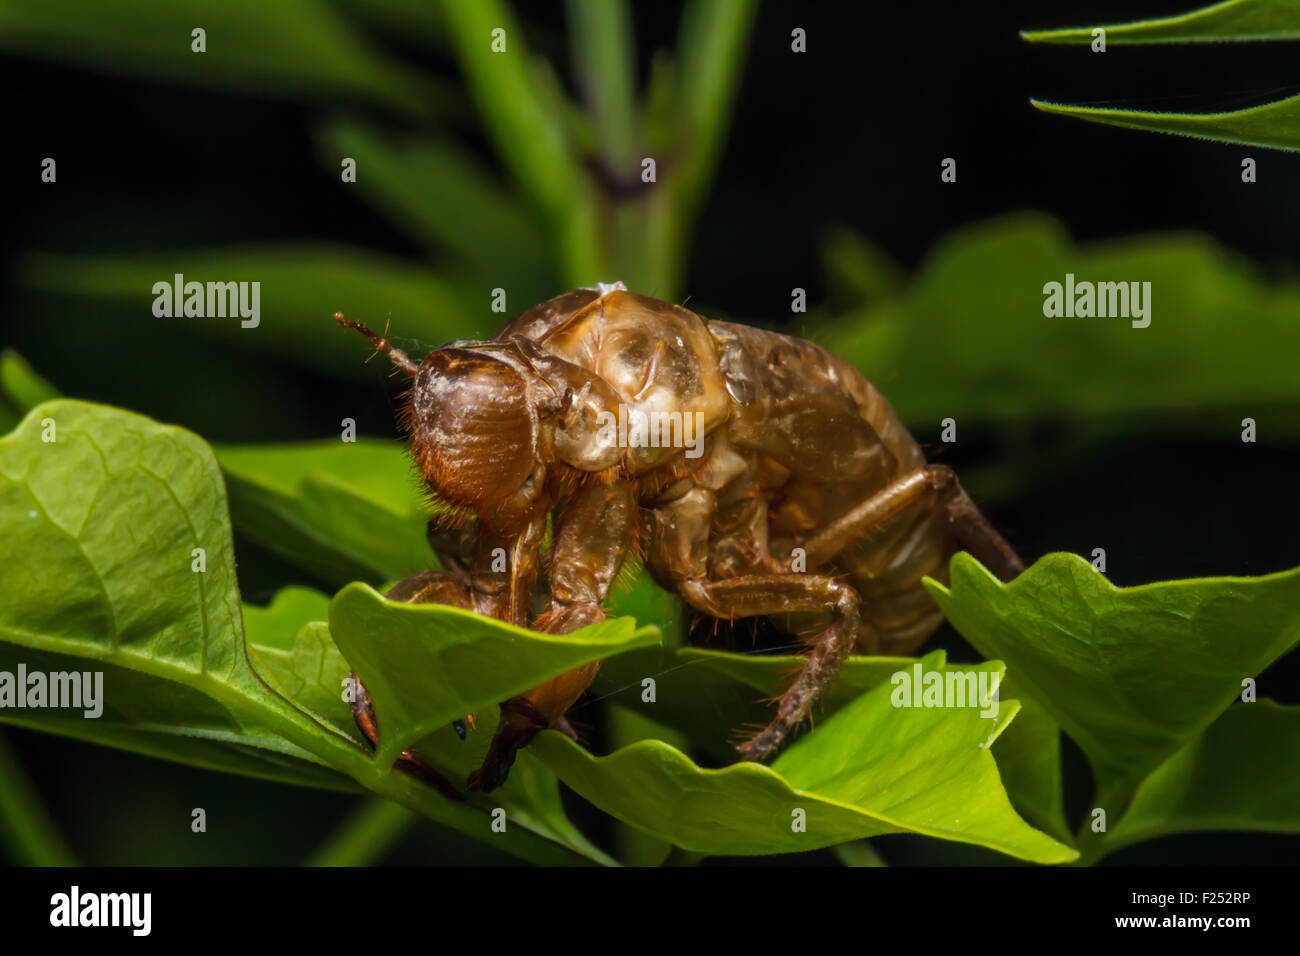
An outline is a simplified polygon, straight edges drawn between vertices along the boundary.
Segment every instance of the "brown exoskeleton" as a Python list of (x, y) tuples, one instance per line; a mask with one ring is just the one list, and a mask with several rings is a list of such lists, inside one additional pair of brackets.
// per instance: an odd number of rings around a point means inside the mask
[[(390, 599), (451, 604), (544, 632), (565, 633), (600, 620), (611, 585), (629, 553), (638, 553), (655, 579), (698, 611), (723, 619), (769, 616), (806, 634), (807, 661), (781, 698), (771, 723), (737, 749), (744, 759), (766, 759), (790, 737), (849, 654), (908, 654), (937, 628), (942, 616), (920, 583), (924, 575), (944, 580), (953, 553), (967, 549), (1005, 581), (1024, 569), (1018, 557), (976, 509), (948, 467), (929, 465), (882, 395), (850, 364), (807, 340), (705, 318), (682, 307), (631, 294), (617, 284), (568, 292), (520, 315), (489, 342), (453, 342), (418, 363), (359, 323), (337, 320), (364, 333), (413, 382), (403, 413), (412, 454), (434, 496), (474, 517), (458, 526), (432, 520), (429, 538), (443, 569), (419, 573), (392, 588)], [(544, 728), (556, 726), (593, 680), (598, 662), (568, 672), (501, 704), (501, 720), (483, 766), (469, 780), (470, 789), (492, 790), (504, 781), (517, 751)], [(543, 569), (540, 548), (550, 516), (553, 536), (546, 576), (549, 605), (530, 622), (530, 597)], [(363, 694), (355, 707), (362, 730), (377, 740), (373, 715)], [(507, 571), (493, 570), (496, 549), (505, 549)]]

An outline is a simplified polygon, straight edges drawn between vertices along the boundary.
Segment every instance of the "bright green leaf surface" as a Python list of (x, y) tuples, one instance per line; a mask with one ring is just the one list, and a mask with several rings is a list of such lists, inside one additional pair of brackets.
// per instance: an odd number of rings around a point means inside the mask
[[(974, 708), (895, 708), (891, 702), (892, 688), (884, 684), (845, 707), (813, 733), (800, 738), (770, 767), (744, 762), (718, 770), (700, 769), (678, 750), (658, 741), (641, 741), (605, 757), (594, 757), (561, 735), (547, 731), (532, 746), (566, 784), (618, 819), (663, 837), (685, 850), (714, 855), (745, 855), (804, 851), (890, 832), (913, 832), (990, 847), (1012, 855), (1045, 863), (1072, 860), (1074, 851), (1026, 825), (1014, 812), (999, 781), (989, 742), (1015, 713), (1015, 702), (1004, 702), (998, 719), (981, 718)], [(806, 833), (791, 825), (800, 809), (806, 812)], [(999, 672), (996, 663), (971, 669)]]
[(1171, 757), (1143, 782), (1122, 820), (1108, 832), (1101, 844), (1103, 854), (1133, 843), (1175, 833), (1210, 830), (1300, 833), (1300, 707), (1285, 707), (1266, 700), (1232, 705), (1205, 733)]
[(515, 627), (465, 610), (439, 605), (415, 605), (387, 601), (372, 588), (358, 582), (337, 593), (330, 607), (330, 630), (337, 644), (370, 693), (382, 732), (380, 760), (394, 760), (401, 751), (460, 717), (490, 707), (581, 664), (659, 642), (659, 632), (653, 627), (636, 628), (630, 618), (614, 618), (566, 635), (550, 635)]
[(425, 517), (416, 476), (400, 443), (361, 438), (353, 443), (332, 439), (283, 445), (225, 446), (216, 450), (227, 479), (233, 524), (242, 532), (269, 549), (341, 586), (359, 578), (377, 583), (406, 576), (436, 564), (425, 537)]
[[(15, 672), (20, 663), (40, 671), (103, 671), (104, 713), (94, 720), (78, 712), (0, 708), (0, 720), (186, 763), (304, 785), (353, 790), (358, 782), (435, 820), (534, 862), (571, 863), (605, 859), (567, 826), (550, 774), (521, 772), (522, 802), (508, 835), (493, 834), (485, 808), (450, 801), (377, 760), (356, 741), (340, 698), (342, 661), (323, 628), (300, 618), (322, 612), (321, 597), (291, 590), (267, 609), (251, 611), (255, 665), (246, 652), (222, 476), (210, 448), (193, 434), (127, 412), (62, 399), (40, 405), (0, 445), (0, 560), (7, 569), (0, 592), (0, 669)], [(206, 571), (192, 571), (195, 547), (205, 548)], [(46, 419), (55, 422), (55, 442), (41, 441)]]
[[(260, 748), (301, 760), (324, 762), (311, 748), (329, 750), (251, 670), (242, 650), (240, 610), (233, 573), (233, 557), (220, 474), (207, 446), (190, 433), (131, 414), (62, 399), (36, 408), (16, 432), (0, 440), (0, 560), (7, 569), (0, 601), (0, 640), (23, 651), (92, 661), (105, 668), (107, 714), (98, 721), (82, 720), (89, 733), (98, 733), (118, 722), (181, 737), (166, 744), (183, 751), (189, 738)], [(206, 572), (192, 571), (195, 547), (205, 550)], [(45, 420), (54, 422), (56, 441), (41, 441)]]
[(1242, 679), (1257, 675), (1300, 639), (1300, 569), (1259, 578), (1226, 578), (1163, 582), (1139, 587), (1117, 589), (1078, 555), (1054, 554), (1039, 560), (1011, 584), (1002, 584), (964, 552), (953, 558), (949, 588), (927, 580), (927, 585), (949, 620), (983, 654), (1005, 660), (1009, 671), (1058, 722), (1090, 758), (1100, 782), (1101, 804), (1112, 814), (1122, 811), (1127, 794), (1143, 777), (1209, 726), (1240, 692)]

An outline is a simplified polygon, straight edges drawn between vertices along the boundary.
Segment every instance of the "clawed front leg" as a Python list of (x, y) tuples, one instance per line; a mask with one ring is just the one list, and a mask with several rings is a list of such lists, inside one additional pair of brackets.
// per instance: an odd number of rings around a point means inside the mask
[[(430, 570), (413, 575), (400, 582), (388, 591), (385, 596), (389, 600), (418, 604), (438, 603), (465, 608), (473, 605), (465, 586), (451, 572)], [(394, 767), (433, 787), (450, 799), (462, 800), (463, 796), (452, 783), (414, 752), (406, 750), (398, 757)], [(352, 671), (351, 678), (353, 691), (351, 705), (356, 725), (373, 746), (378, 746), (379, 729), (370, 696), (356, 674)]]
[[(631, 484), (624, 480), (606, 484), (593, 482), (580, 489), (565, 506), (557, 521), (549, 576), (552, 598), (550, 606), (533, 624), (533, 630), (560, 635), (604, 619), (603, 603), (634, 538), (636, 504)], [(577, 667), (501, 704), (501, 720), (482, 766), (468, 778), (469, 789), (487, 792), (503, 784), (518, 751), (545, 728), (560, 728), (566, 711), (578, 700), (598, 673), (599, 660)]]

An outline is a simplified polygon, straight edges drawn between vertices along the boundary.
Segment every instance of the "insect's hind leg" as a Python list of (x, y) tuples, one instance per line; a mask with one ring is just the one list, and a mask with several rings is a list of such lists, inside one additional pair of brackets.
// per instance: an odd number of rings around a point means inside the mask
[(811, 570), (824, 565), (856, 540), (918, 501), (929, 498), (947, 515), (953, 539), (980, 561), (1002, 581), (1012, 580), (1024, 570), (1024, 564), (1015, 552), (986, 519), (967, 495), (951, 468), (941, 465), (930, 465), (911, 472), (899, 478), (828, 525), (804, 543), (807, 567)]
[[(472, 609), (472, 602), (468, 590), (450, 572), (429, 570), (415, 574), (398, 583), (386, 593), (385, 597), (390, 600), (416, 604), (437, 603)], [(462, 800), (463, 796), (450, 781), (412, 751), (407, 750), (400, 755), (393, 766), (433, 787), (450, 799)], [(372, 703), (368, 693), (356, 674), (351, 672), (352, 697), (351, 705), (356, 725), (373, 746), (378, 746), (379, 729)]]
[(775, 575), (753, 575), (720, 582), (690, 579), (680, 582), (679, 590), (685, 600), (698, 610), (723, 618), (777, 615), (805, 611), (832, 610), (832, 620), (813, 641), (804, 666), (779, 701), (776, 715), (767, 727), (737, 749), (746, 760), (762, 760), (779, 748), (807, 715), (811, 706), (829, 685), (857, 641), (863, 626), (860, 598), (853, 588), (829, 576), (799, 573)]
[(1026, 569), (1019, 556), (983, 515), (961, 486), (955, 473), (946, 466), (929, 466), (926, 470), (937, 491), (939, 506), (944, 509), (949, 519), (954, 537), (963, 547), (1003, 582), (1010, 582)]

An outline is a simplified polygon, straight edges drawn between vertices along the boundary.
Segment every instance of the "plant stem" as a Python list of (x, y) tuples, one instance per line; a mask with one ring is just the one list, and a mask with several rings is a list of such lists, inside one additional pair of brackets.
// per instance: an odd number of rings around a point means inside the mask
[(76, 861), (44, 807), (22, 768), (0, 736), (0, 840), (9, 850), (13, 860), (20, 865), (49, 866), (76, 866)]
[(307, 865), (319, 867), (336, 866), (367, 866), (375, 862), (418, 818), (416, 814), (402, 805), (380, 798), (370, 798), (364, 800), (342, 823), (321, 847), (307, 860)]
[(634, 84), (635, 53), (628, 7), (625, 0), (569, 0), (568, 8), (574, 72), (595, 124), (605, 160), (613, 170), (626, 173), (638, 141)]

